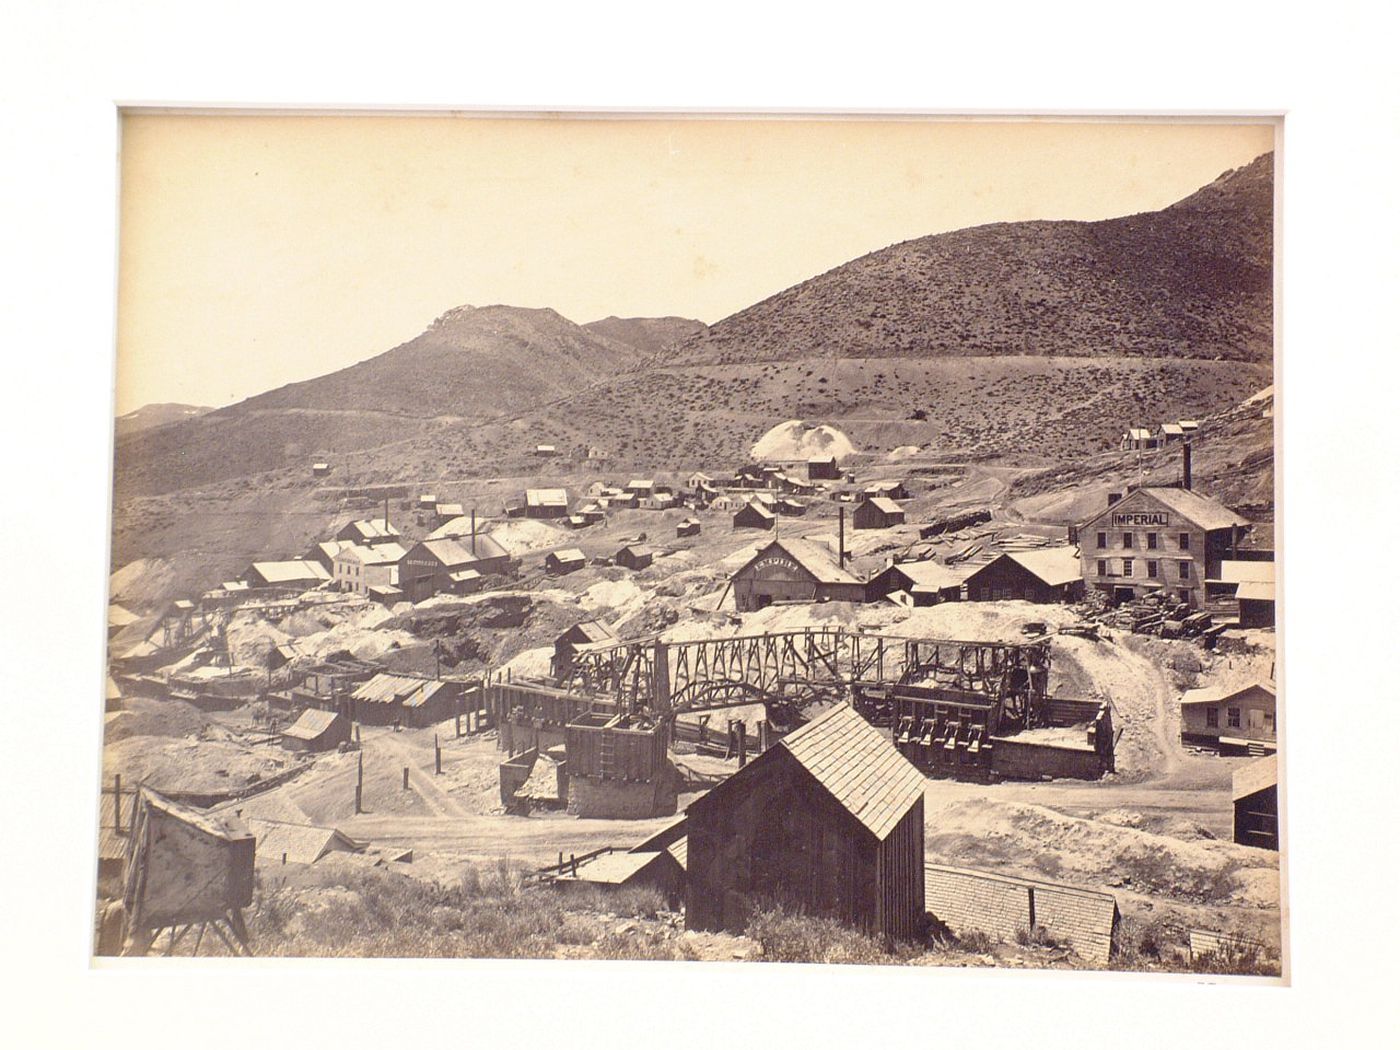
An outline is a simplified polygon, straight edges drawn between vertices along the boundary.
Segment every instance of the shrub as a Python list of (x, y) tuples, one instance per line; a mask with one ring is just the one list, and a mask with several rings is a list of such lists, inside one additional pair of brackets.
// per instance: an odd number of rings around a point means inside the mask
[(913, 945), (897, 944), (888, 948), (875, 938), (845, 926), (833, 919), (803, 915), (778, 906), (755, 913), (746, 930), (747, 935), (759, 943), (765, 961), (832, 963), (881, 964), (905, 961), (917, 952)]

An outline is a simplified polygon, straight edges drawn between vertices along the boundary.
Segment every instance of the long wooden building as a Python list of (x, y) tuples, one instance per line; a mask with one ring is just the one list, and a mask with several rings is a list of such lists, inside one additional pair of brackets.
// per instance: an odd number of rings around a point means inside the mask
[(753, 558), (735, 573), (731, 580), (737, 612), (761, 610), (776, 601), (845, 601), (862, 604), (866, 599), (865, 583), (840, 565), (838, 557), (821, 544), (810, 540), (784, 538), (774, 540), (760, 549)]
[(743, 930), (754, 909), (778, 904), (811, 915), (832, 918), (875, 935), (902, 940), (917, 937), (924, 923), (924, 776), (851, 707), (843, 704), (782, 739), (738, 772), (689, 805), (686, 814), (688, 888), (686, 927), (704, 930)]

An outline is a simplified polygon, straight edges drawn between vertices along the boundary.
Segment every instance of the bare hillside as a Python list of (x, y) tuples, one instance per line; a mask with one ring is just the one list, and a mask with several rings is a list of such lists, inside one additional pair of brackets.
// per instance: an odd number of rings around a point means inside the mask
[(722, 363), (803, 358), (1034, 355), (1221, 359), (1263, 363), (1272, 361), (1273, 155), (1267, 154), (1161, 211), (1095, 222), (1045, 221), (995, 224), (911, 240), (871, 253), (784, 291), (719, 322), (681, 346), (680, 360), (690, 363)]

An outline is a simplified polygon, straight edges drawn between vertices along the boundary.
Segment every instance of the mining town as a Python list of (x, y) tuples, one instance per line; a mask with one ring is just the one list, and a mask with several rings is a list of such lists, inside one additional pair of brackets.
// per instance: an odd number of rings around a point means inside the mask
[[(1109, 295), (1062, 224), (1005, 224), (911, 241), (850, 263), (711, 326), (674, 317), (573, 323), (551, 310), (458, 307), (409, 344), (331, 375), (118, 435), (94, 941), (98, 955), (383, 955), (853, 962), (1278, 975), (1282, 950), (1273, 466), (1270, 155), (1157, 213), (1095, 223), (1095, 246), (1124, 268)], [(1015, 238), (1063, 261), (1072, 302), (1007, 270), (1005, 245)], [(889, 274), (916, 275), (961, 312), (923, 312)], [(1208, 252), (1218, 286), (1173, 284)], [(1150, 220), (1162, 273), (1130, 252)]]

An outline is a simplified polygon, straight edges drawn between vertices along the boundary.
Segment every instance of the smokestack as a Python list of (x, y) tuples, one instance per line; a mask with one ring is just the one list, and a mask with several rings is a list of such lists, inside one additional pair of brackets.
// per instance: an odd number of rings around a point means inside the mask
[(477, 552), (476, 537), (476, 517), (475, 508), (473, 507), (471, 513), (471, 552), (475, 558)]
[(1192, 489), (1192, 458), (1191, 443), (1188, 441), (1183, 444), (1182, 457), (1182, 488), (1188, 491)]
[(846, 560), (845, 535), (845, 508), (843, 504), (839, 509), (838, 544), (838, 563), (839, 567), (843, 568)]
[(386, 533), (387, 533), (389, 524), (389, 500), (387, 495), (384, 500), (384, 524)]

